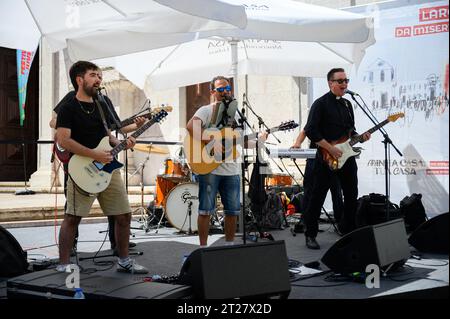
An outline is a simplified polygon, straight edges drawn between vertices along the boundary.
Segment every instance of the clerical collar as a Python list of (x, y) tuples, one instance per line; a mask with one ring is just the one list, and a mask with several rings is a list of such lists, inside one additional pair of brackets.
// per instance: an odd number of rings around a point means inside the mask
[(335, 97), (336, 100), (338, 100), (342, 98), (341, 96), (336, 96), (331, 90), (330, 93), (333, 97)]

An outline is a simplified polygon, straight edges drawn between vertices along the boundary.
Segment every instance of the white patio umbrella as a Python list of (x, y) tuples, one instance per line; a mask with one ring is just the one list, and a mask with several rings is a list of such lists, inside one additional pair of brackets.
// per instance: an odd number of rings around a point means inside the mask
[(217, 30), (246, 26), (246, 15), (243, 7), (234, 5), (218, 0), (189, 0), (189, 6), (182, 0), (111, 0), (89, 1), (61, 0), (0, 0), (0, 46), (31, 51), (35, 50), (41, 37), (45, 37), (53, 51), (58, 51), (68, 46), (70, 56), (73, 60), (81, 58), (91, 59), (162, 47), (193, 39), (198, 31)]
[[(245, 0), (223, 0), (234, 5), (245, 5), (249, 24), (246, 28), (237, 30), (219, 30), (215, 32), (201, 32), (199, 36), (204, 39), (171, 47), (98, 61), (102, 65), (108, 64), (114, 66), (123, 74), (142, 88), (146, 79), (150, 81), (153, 88), (162, 89), (209, 81), (214, 75), (223, 74), (234, 77), (238, 74), (279, 75), (322, 77), (331, 67), (338, 66), (347, 67), (354, 63), (359, 63), (363, 56), (366, 48), (375, 42), (371, 18), (343, 11), (286, 0), (253, 0), (251, 5), (247, 5)], [(235, 81), (235, 95), (238, 96), (237, 86)]]

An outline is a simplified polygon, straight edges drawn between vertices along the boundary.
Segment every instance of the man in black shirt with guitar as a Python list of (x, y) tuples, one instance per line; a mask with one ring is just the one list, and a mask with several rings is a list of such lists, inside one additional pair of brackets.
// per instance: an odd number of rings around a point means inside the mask
[(367, 132), (360, 136), (356, 133), (353, 109), (351, 102), (344, 98), (349, 80), (346, 75), (345, 70), (340, 68), (336, 68), (328, 71), (327, 78), (330, 91), (315, 101), (311, 108), (305, 128), (306, 134), (310, 140), (318, 146), (313, 175), (315, 180), (310, 201), (305, 213), (306, 232), (306, 246), (311, 249), (321, 249), (316, 239), (318, 231), (318, 222), (322, 206), (335, 174), (339, 180), (342, 188), (344, 199), (344, 211), (338, 226), (341, 233), (345, 234), (355, 229), (355, 216), (358, 192), (357, 165), (354, 156), (347, 157), (342, 150), (334, 145), (352, 138), (358, 137), (360, 141), (368, 141), (371, 133)]
[[(56, 115), (49, 123), (49, 127), (56, 129), (57, 116), (61, 107), (72, 102), (75, 98), (78, 88), (77, 84), (73, 83), (75, 90), (68, 92), (55, 107), (53, 110)], [(143, 125), (146, 121), (145, 117), (135, 117), (132, 124), (126, 124), (122, 127), (116, 128), (125, 134), (134, 131)], [(108, 231), (111, 248), (117, 255), (115, 233), (115, 221), (113, 216), (107, 216), (108, 220)], [(65, 160), (66, 155), (60, 156), (61, 153), (66, 153), (58, 151), (58, 145), (54, 145), (54, 151), (63, 165), (64, 177), (64, 193), (67, 197), (68, 162)], [(119, 117), (116, 113), (112, 103), (108, 96), (104, 96), (104, 101), (100, 101), (101, 104), (107, 103), (107, 105), (102, 106), (109, 110), (111, 119), (113, 116), (119, 123), (120, 121)], [(77, 250), (77, 245), (79, 234), (77, 227), (73, 248), (74, 252)], [(136, 243), (129, 241), (129, 248), (136, 247)], [(99, 74), (101, 78), (102, 76), (101, 70)], [(65, 210), (67, 207), (67, 203), (65, 203)], [(114, 127), (115, 123), (110, 123)]]
[[(108, 110), (94, 99), (97, 95), (102, 80), (100, 70), (95, 64), (84, 61), (78, 61), (72, 66), (69, 73), (72, 82), (77, 89), (75, 99), (61, 107), (59, 111), (56, 126), (57, 130), (56, 137), (59, 145), (75, 155), (69, 161), (69, 178), (67, 184), (67, 206), (59, 237), (59, 244), (60, 264), (57, 268), (58, 271), (65, 271), (70, 261), (70, 251), (72, 247), (76, 229), (82, 217), (88, 215), (93, 202), (97, 198), (105, 214), (114, 216), (116, 225), (116, 233), (118, 256), (117, 270), (122, 272), (137, 273), (148, 273), (147, 269), (129, 258), (128, 248), (130, 228), (131, 210), (123, 182), (119, 171), (114, 168), (109, 172), (104, 169), (110, 164), (120, 167), (118, 162), (114, 158), (112, 150), (107, 150), (106, 146), (115, 145), (116, 151), (133, 147), (136, 143), (133, 135), (125, 141), (121, 142), (111, 134), (110, 125), (111, 121), (109, 117)], [(86, 181), (76, 180), (80, 173), (87, 173), (89, 177)], [(107, 180), (101, 183), (97, 182), (99, 176)], [(90, 164), (85, 166), (82, 162), (87, 160)], [(91, 184), (93, 189), (98, 189), (99, 191), (91, 192)], [(82, 188), (80, 182), (86, 183)]]

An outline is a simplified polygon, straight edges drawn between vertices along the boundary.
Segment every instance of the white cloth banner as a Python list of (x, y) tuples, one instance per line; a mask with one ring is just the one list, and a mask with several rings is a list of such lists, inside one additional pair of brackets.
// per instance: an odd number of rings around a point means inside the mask
[[(406, 115), (397, 121), (389, 123), (384, 127), (392, 141), (404, 156), (399, 156), (391, 146), (390, 149), (390, 200), (397, 204), (406, 196), (416, 193), (422, 194), (422, 201), (429, 217), (449, 211), (449, 110), (448, 99), (449, 77), (449, 36), (448, 32), (449, 16), (449, 8), (448, 1), (438, 1), (424, 4), (409, 5), (387, 8), (372, 6), (370, 8), (376, 18), (375, 32), (376, 44), (366, 49), (366, 54), (357, 71), (347, 72), (350, 78), (349, 89), (360, 94), (372, 112), (380, 122), (392, 114), (402, 112)], [(385, 194), (385, 170), (384, 166), (385, 152), (382, 133), (373, 132), (371, 141), (358, 145), (365, 148), (358, 160), (359, 196), (374, 193)], [(362, 133), (374, 126), (364, 113), (354, 102), (357, 132)], [(314, 82), (314, 97), (317, 98), (327, 91), (326, 80), (317, 78)]]

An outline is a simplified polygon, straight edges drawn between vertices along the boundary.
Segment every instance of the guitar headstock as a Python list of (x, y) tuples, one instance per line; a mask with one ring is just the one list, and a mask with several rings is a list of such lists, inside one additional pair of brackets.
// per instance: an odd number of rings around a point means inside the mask
[(293, 129), (294, 129), (299, 126), (299, 124), (294, 122), (292, 119), (291, 121), (285, 122), (278, 126), (277, 130), (280, 131), (287, 131)]
[(152, 121), (155, 123), (161, 122), (168, 114), (169, 113), (165, 110), (163, 109), (161, 110), (156, 114), (152, 117)]
[(400, 113), (396, 113), (388, 116), (388, 118), (387, 118), (389, 122), (394, 122), (400, 118), (402, 118), (406, 115), (402, 112), (398, 112)]
[(159, 112), (163, 110), (167, 112), (171, 112), (173, 109), (173, 107), (168, 105), (163, 105), (159, 107), (157, 107), (152, 109), (151, 112), (153, 114)]

